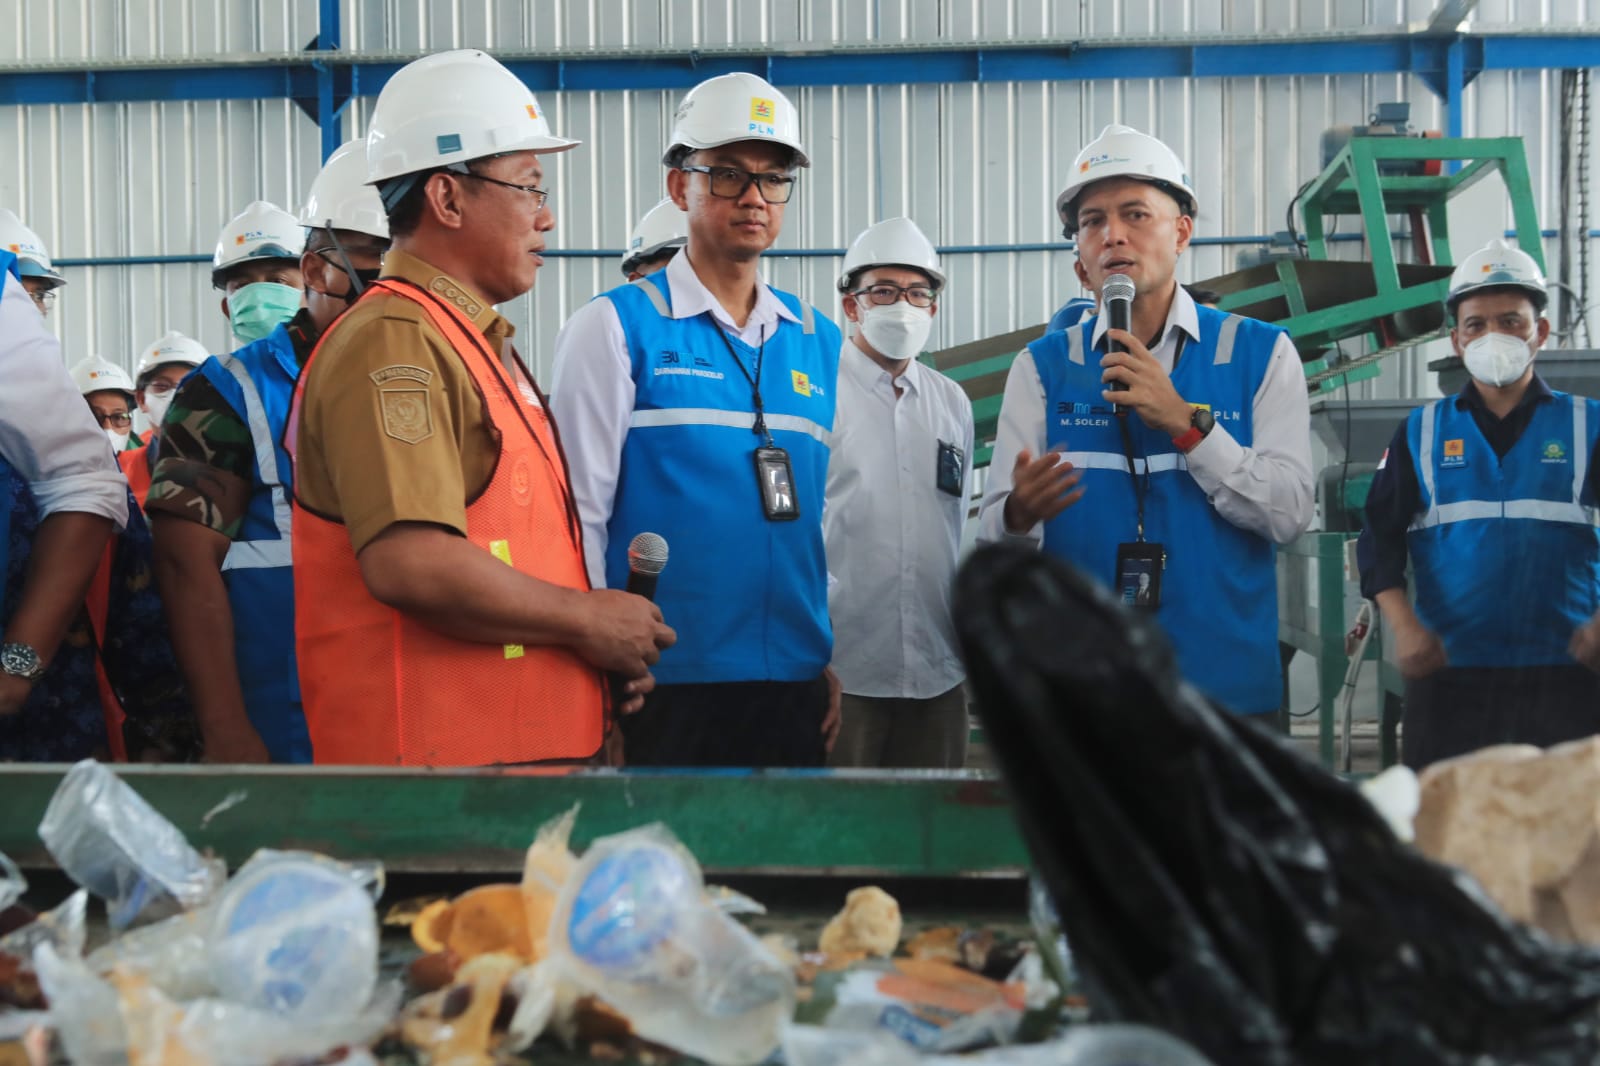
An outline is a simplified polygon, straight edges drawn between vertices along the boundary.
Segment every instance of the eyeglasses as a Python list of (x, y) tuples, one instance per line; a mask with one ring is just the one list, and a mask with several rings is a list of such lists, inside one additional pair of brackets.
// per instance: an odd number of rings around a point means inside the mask
[(796, 180), (794, 176), (778, 173), (755, 173), (728, 166), (685, 165), (679, 168), (686, 172), (704, 173), (708, 176), (710, 192), (716, 197), (728, 199), (739, 199), (754, 182), (763, 200), (771, 204), (784, 204), (790, 200)]
[(110, 426), (121, 429), (130, 426), (133, 418), (127, 413), (105, 414), (98, 412), (92, 412), (98, 424), (102, 427)]
[(868, 302), (874, 305), (885, 306), (893, 305), (903, 296), (911, 306), (919, 308), (931, 307), (937, 297), (936, 291), (928, 286), (918, 285), (903, 288), (891, 283), (879, 283), (850, 293), (858, 298), (865, 297)]
[(41, 313), (47, 312), (56, 301), (57, 293), (52, 288), (30, 292), (29, 295)]
[(449, 171), (459, 176), (469, 177), (482, 181), (527, 193), (534, 198), (534, 207), (536, 212), (544, 208), (549, 201), (550, 193), (534, 185), (524, 185), (505, 181), (485, 175), (470, 171)]

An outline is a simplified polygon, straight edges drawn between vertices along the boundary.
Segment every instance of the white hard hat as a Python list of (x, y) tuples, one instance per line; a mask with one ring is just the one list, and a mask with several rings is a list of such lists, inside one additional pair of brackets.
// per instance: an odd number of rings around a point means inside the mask
[(847, 250), (838, 283), (840, 292), (848, 291), (854, 277), (871, 267), (895, 265), (917, 270), (929, 275), (935, 289), (943, 288), (946, 278), (939, 268), (936, 250), (917, 225), (910, 218), (898, 217), (879, 222), (863, 231)]
[(136, 379), (142, 382), (146, 375), (161, 366), (174, 363), (198, 367), (210, 357), (205, 347), (198, 342), (176, 331), (171, 331), (145, 349), (136, 368)]
[(626, 276), (640, 263), (653, 258), (670, 248), (683, 247), (687, 240), (687, 215), (669, 198), (664, 198), (642, 217), (631, 233), (621, 266), (622, 273)]
[(788, 98), (764, 79), (750, 73), (736, 72), (708, 79), (692, 88), (676, 109), (668, 147), (663, 155), (663, 164), (670, 167), (677, 166), (689, 151), (711, 148), (746, 140), (770, 141), (788, 147), (794, 152), (793, 162), (800, 167), (810, 167), (810, 160), (800, 140), (798, 113)]
[(1529, 292), (1538, 311), (1544, 312), (1548, 298), (1545, 278), (1536, 261), (1529, 255), (1502, 238), (1496, 238), (1483, 248), (1466, 257), (1455, 269), (1451, 276), (1446, 306), (1453, 315), (1460, 300), (1474, 291), (1495, 287), (1517, 287)]
[(328, 158), (314, 180), (299, 217), (300, 224), (308, 228), (326, 228), (358, 232), (383, 239), (389, 239), (387, 218), (377, 191), (367, 181), (365, 139), (354, 139), (343, 144)]
[(366, 141), (367, 181), (371, 184), (476, 159), (520, 151), (549, 153), (569, 150), (582, 142), (556, 137), (531, 91), (513, 72), (480, 50), (462, 49), (427, 55), (404, 66), (386, 83), (373, 109)]
[(1086, 186), (1115, 176), (1150, 182), (1162, 188), (1178, 200), (1182, 213), (1192, 215), (1198, 210), (1197, 200), (1184, 166), (1176, 154), (1160, 140), (1124, 125), (1107, 125), (1097, 138), (1080, 151), (1073, 164), (1071, 176), (1056, 200), (1056, 208), (1068, 237), (1076, 231), (1076, 213), (1073, 202)]
[(222, 288), (222, 273), (245, 262), (275, 259), (299, 260), (303, 251), (305, 236), (300, 223), (288, 212), (266, 201), (254, 201), (227, 223), (221, 231), (213, 258), (212, 280), (214, 287)]
[(134, 382), (123, 368), (106, 360), (99, 356), (91, 355), (70, 368), (70, 376), (82, 395), (86, 396), (94, 392), (106, 390), (116, 390), (128, 394), (131, 402), (135, 387)]
[(45, 246), (36, 233), (24, 224), (17, 215), (8, 209), (0, 208), (0, 248), (11, 252), (17, 257), (19, 274), (23, 277), (32, 277), (44, 279), (49, 282), (52, 289), (66, 284), (66, 279), (55, 270)]

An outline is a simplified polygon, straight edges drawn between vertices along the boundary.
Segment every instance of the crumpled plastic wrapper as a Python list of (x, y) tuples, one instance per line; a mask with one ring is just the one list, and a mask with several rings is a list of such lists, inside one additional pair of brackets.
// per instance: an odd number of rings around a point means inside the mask
[(383, 984), (369, 1005), (350, 1016), (308, 1023), (245, 1005), (209, 998), (178, 1002), (166, 994), (144, 973), (119, 969), (102, 978), (81, 961), (60, 957), (47, 945), (36, 956), (36, 966), (51, 1002), (50, 1017), (74, 1066), (266, 1066), (284, 1060), (316, 1058), (341, 1047), (366, 1047), (388, 1028), (399, 1006), (401, 991), (397, 983)]

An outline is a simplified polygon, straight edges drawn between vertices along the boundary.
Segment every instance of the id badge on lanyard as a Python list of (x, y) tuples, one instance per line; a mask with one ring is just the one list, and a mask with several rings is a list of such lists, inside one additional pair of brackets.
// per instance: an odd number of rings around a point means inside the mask
[[(1118, 544), (1113, 589), (1125, 606), (1154, 611), (1160, 607), (1162, 578), (1167, 563), (1167, 554), (1163, 544), (1146, 541), (1144, 529), (1145, 507), (1149, 491), (1150, 468), (1148, 456), (1136, 459), (1126, 412), (1123, 408), (1118, 419), (1126, 462), (1136, 498), (1136, 541)], [(1174, 369), (1182, 353), (1184, 337), (1180, 332), (1174, 359)]]
[(752, 431), (761, 439), (753, 454), (757, 486), (764, 517), (769, 521), (793, 521), (800, 517), (801, 512), (789, 454), (775, 442), (766, 423), (760, 388), (760, 378), (764, 355), (765, 331), (755, 360), (753, 374), (740, 360), (725, 332), (717, 328), (731, 357), (751, 386), (754, 417)]

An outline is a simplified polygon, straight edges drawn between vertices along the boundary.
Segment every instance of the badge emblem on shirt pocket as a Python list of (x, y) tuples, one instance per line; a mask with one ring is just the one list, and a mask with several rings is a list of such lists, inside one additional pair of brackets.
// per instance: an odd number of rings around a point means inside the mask
[(394, 389), (379, 389), (385, 434), (406, 444), (417, 444), (431, 437), (433, 432), (427, 389)]
[(1466, 460), (1464, 452), (1464, 439), (1448, 439), (1443, 442), (1443, 454), (1440, 466), (1445, 468), (1466, 466)]

